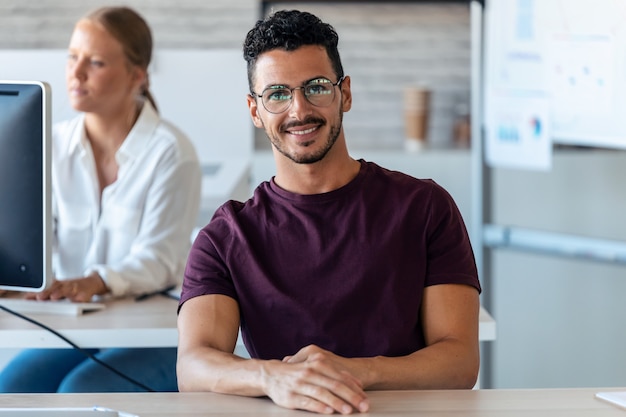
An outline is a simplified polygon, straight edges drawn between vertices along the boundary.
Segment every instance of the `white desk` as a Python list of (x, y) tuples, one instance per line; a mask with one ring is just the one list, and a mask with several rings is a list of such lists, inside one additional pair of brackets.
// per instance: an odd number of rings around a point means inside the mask
[(250, 182), (251, 178), (251, 161), (247, 158), (233, 158), (225, 157), (218, 160), (202, 162), (203, 177), (202, 180), (200, 210), (197, 222), (197, 227), (202, 227), (208, 223), (217, 208), (227, 201), (232, 199), (241, 201), (245, 201), (250, 198), (251, 190)]
[[(157, 296), (137, 302), (132, 299), (108, 301), (106, 309), (77, 316), (34, 314), (27, 315), (59, 332), (81, 347), (89, 348), (96, 347), (164, 347), (177, 345), (176, 313), (178, 301), (161, 296)], [(62, 348), (69, 347), (66, 343), (48, 331), (0, 310), (0, 348)]]
[[(109, 301), (106, 309), (78, 316), (69, 316), (35, 314), (27, 315), (51, 327), (82, 347), (158, 347), (177, 346), (177, 301), (159, 295), (146, 300), (137, 302), (131, 299)], [(0, 310), (0, 348), (58, 348), (69, 347), (66, 343), (50, 332)], [(481, 307), (479, 322), (479, 340), (484, 341), (496, 340), (496, 325), (494, 319)], [(240, 339), (238, 345), (243, 345)]]
[[(587, 388), (583, 389), (517, 390), (462, 390), (440, 391), (369, 391), (370, 407), (369, 416), (384, 417), (400, 416), (411, 417), (611, 417), (625, 417), (625, 411), (593, 397), (596, 392), (609, 389)], [(106, 394), (0, 394), (0, 407), (89, 407), (95, 404), (135, 414), (141, 417), (180, 417), (241, 416), (253, 415), (259, 417), (270, 416), (275, 417), (316, 416), (311, 413), (281, 408), (266, 398), (251, 398), (210, 393), (110, 393)]]

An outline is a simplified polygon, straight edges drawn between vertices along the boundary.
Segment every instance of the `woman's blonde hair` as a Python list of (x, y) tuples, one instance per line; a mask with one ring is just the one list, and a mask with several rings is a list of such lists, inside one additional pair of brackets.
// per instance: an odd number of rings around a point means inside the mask
[(144, 18), (131, 8), (127, 7), (102, 7), (86, 15), (84, 18), (99, 23), (115, 38), (119, 41), (123, 48), (124, 53), (129, 62), (145, 70), (146, 74), (146, 80), (140, 93), (157, 109), (156, 103), (150, 91), (148, 68), (152, 58), (153, 42), (150, 28)]

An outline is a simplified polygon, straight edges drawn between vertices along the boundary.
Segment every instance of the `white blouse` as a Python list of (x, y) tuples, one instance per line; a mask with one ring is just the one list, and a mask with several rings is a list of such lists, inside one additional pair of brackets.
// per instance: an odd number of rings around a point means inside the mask
[(118, 296), (154, 291), (181, 282), (200, 203), (201, 183), (201, 170), (195, 150), (189, 139), (175, 127), (162, 120), (149, 102), (145, 102), (137, 121), (116, 154), (116, 160), (119, 167), (117, 180), (103, 190), (101, 198), (92, 149), (85, 133), (83, 114), (53, 127), (52, 177), (54, 230), (53, 268), (56, 279), (78, 278), (97, 271), (113, 295)]

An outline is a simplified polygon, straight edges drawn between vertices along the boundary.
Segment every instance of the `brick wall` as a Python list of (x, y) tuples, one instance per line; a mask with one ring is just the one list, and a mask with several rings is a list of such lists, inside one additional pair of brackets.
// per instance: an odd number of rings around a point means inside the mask
[(77, 19), (94, 8), (105, 5), (127, 5), (136, 9), (147, 19), (152, 29), (156, 47), (238, 48), (246, 32), (258, 16), (260, 10), (256, 0), (134, 0), (116, 1), (94, 0), (0, 0), (0, 48), (57, 48), (66, 46), (74, 24)]
[[(396, 3), (390, 2), (351, 4), (338, 2), (333, 4), (281, 3), (276, 7), (309, 10), (335, 26), (340, 36), (340, 49), (346, 73), (351, 76), (354, 99), (352, 110), (345, 115), (345, 128), (350, 147), (365, 149), (401, 149), (404, 143), (403, 90), (408, 86), (427, 83), (432, 91), (432, 111), (430, 121), (429, 140), (433, 147), (450, 147), (455, 108), (460, 103), (469, 103), (470, 67), (470, 26), (469, 5), (459, 3)], [(260, 3), (256, 0), (134, 0), (122, 2), (111, 2), (100, 0), (0, 0), (0, 48), (64, 48), (67, 44), (74, 22), (87, 11), (104, 4), (126, 4), (137, 9), (144, 15), (153, 29), (156, 48), (239, 48), (246, 33), (260, 14)], [(267, 148), (267, 141), (260, 133), (255, 141), (257, 148)]]

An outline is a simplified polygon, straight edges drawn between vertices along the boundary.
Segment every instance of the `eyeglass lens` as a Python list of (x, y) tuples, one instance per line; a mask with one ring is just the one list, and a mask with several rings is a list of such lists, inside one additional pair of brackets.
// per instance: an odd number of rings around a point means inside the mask
[(331, 104), (334, 99), (334, 87), (340, 82), (333, 83), (329, 80), (324, 78), (320, 78), (310, 81), (306, 85), (299, 87), (289, 88), (282, 86), (273, 86), (265, 90), (261, 97), (265, 108), (270, 112), (275, 113), (280, 113), (286, 110), (291, 104), (293, 97), (294, 91), (300, 89), (302, 90), (307, 101), (316, 106), (321, 107), (325, 107)]

